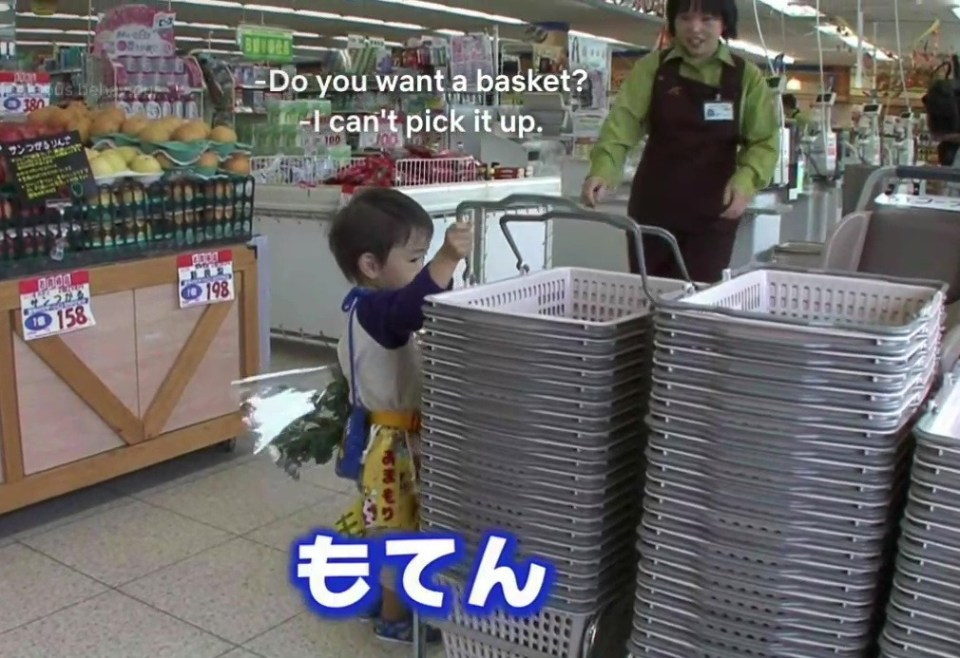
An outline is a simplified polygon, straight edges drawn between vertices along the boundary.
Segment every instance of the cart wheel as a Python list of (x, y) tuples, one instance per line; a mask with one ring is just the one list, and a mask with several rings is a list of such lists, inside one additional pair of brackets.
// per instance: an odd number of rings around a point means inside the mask
[(225, 453), (232, 453), (235, 451), (237, 442), (235, 438), (231, 438), (218, 444), (218, 448)]

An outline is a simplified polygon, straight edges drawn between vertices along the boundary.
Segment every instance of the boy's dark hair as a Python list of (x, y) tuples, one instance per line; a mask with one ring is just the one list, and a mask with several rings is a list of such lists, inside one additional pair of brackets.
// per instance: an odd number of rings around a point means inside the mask
[(722, 38), (728, 40), (737, 38), (738, 10), (735, 0), (667, 0), (666, 12), (669, 32), (672, 38), (676, 36), (675, 22), (678, 15), (687, 12), (694, 11), (713, 16), (718, 17), (722, 20), (724, 27)]
[(798, 102), (796, 96), (793, 94), (784, 94), (782, 97), (782, 104), (785, 110), (790, 111), (798, 109)]
[(415, 231), (422, 231), (432, 237), (434, 228), (432, 219), (422, 206), (413, 199), (398, 190), (390, 188), (371, 188), (356, 195), (335, 216), (329, 238), (329, 247), (340, 269), (351, 282), (358, 282), (361, 277), (359, 261), (364, 254), (371, 253), (381, 265), (394, 247), (405, 244)]

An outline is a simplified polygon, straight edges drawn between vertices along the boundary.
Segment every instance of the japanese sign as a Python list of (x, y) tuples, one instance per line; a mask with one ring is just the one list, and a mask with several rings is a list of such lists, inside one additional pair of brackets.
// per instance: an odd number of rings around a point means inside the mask
[[(320, 615), (333, 618), (349, 618), (370, 610), (380, 597), (376, 575), (385, 566), (401, 572), (397, 580), (404, 599), (422, 616), (446, 618), (453, 606), (452, 592), (433, 583), (433, 576), (444, 569), (463, 562), (466, 555), (466, 540), (456, 535), (431, 533), (408, 538), (386, 538), (346, 540), (336, 534), (317, 531), (294, 542), (294, 568), (291, 573), (293, 585), (300, 590), (309, 606)], [(502, 613), (523, 617), (535, 615), (546, 605), (556, 579), (556, 567), (541, 559), (530, 559), (523, 566), (516, 561), (517, 539), (508, 534), (490, 532), (482, 539), (474, 562), (473, 575), (466, 584), (461, 603), (472, 614), (487, 616)]]
[(75, 331), (95, 326), (95, 321), (91, 306), (89, 276), (88, 271), (75, 271), (24, 280), (19, 283), (23, 338), (27, 341)]
[(232, 251), (228, 250), (180, 255), (177, 259), (179, 298), (180, 309), (209, 304), (232, 301), (235, 297)]
[(176, 52), (174, 32), (175, 13), (159, 11), (155, 8), (145, 5), (122, 5), (106, 12), (97, 24), (92, 52), (96, 55), (104, 54), (112, 56), (172, 57)]
[(0, 154), (6, 157), (10, 171), (9, 178), (24, 201), (32, 203), (59, 198), (68, 198), (73, 194), (91, 195), (96, 193), (96, 184), (80, 136), (76, 131), (52, 136), (48, 136), (0, 145)]
[(293, 61), (294, 49), (294, 31), (261, 26), (241, 25), (237, 29), (237, 41), (245, 59), (261, 62), (276, 63), (284, 63)]
[(12, 71), (0, 71), (0, 107), (5, 114), (25, 114), (47, 106), (50, 102), (51, 90), (51, 79), (48, 73), (39, 73)]

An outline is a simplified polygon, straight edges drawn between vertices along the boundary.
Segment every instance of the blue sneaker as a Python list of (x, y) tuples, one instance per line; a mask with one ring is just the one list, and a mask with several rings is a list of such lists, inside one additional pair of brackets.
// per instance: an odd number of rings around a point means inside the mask
[[(378, 618), (374, 623), (375, 636), (384, 641), (406, 644), (413, 644), (414, 629), (412, 620), (408, 619), (403, 621), (395, 622), (387, 622)], [(438, 644), (442, 639), (441, 631), (433, 627), (424, 625), (422, 628), (424, 639), (427, 644)]]

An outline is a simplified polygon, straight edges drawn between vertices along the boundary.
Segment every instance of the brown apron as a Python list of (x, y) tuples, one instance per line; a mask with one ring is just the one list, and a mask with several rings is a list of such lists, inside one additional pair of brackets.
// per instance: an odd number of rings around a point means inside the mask
[[(720, 218), (724, 208), (724, 190), (736, 170), (738, 149), (741, 141), (739, 126), (744, 60), (734, 55), (734, 66), (724, 64), (719, 88), (680, 76), (681, 57), (665, 61), (668, 51), (663, 52), (653, 87), (648, 122), (648, 141), (632, 185), (628, 208), (628, 215), (639, 223), (665, 228), (677, 238), (687, 268), (694, 281), (712, 283), (720, 280), (723, 269), (729, 266), (739, 222)], [(666, 241), (652, 236), (644, 239), (644, 258), (646, 271), (650, 276), (680, 278), (680, 271)], [(706, 116), (707, 104), (719, 102), (732, 104), (733, 120), (708, 120)], [(629, 252), (631, 272), (640, 272), (631, 236)]]

